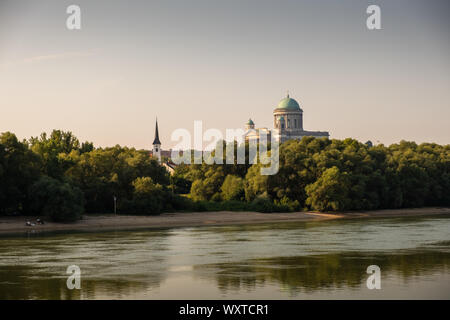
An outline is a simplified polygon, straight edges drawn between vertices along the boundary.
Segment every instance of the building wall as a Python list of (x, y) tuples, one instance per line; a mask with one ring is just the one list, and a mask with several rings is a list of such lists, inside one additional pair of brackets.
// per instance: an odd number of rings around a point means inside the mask
[(281, 143), (282, 143), (288, 140), (301, 140), (303, 137), (308, 136), (318, 138), (329, 138), (329, 133), (327, 132), (315, 131), (308, 131), (300, 130), (289, 132), (286, 130), (274, 130), (274, 135), (275, 139)]
[(280, 118), (283, 117), (285, 122), (285, 129), (290, 130), (302, 130), (303, 128), (303, 118), (302, 111), (291, 110), (287, 111), (287, 110), (276, 109), (274, 112), (274, 128), (281, 129), (280, 124)]
[[(307, 131), (303, 129), (303, 110), (288, 110), (279, 108), (274, 110), (273, 114), (274, 120), (274, 129), (270, 130), (265, 128), (249, 130), (244, 134), (244, 138), (246, 141), (251, 140), (259, 140), (260, 132), (268, 133), (273, 135), (274, 139), (282, 143), (288, 140), (294, 139), (299, 140), (306, 136), (320, 138), (324, 137), (329, 138), (329, 133), (324, 131)], [(284, 119), (285, 128), (281, 128), (280, 123), (280, 118), (283, 117)], [(270, 140), (270, 135), (268, 137)]]

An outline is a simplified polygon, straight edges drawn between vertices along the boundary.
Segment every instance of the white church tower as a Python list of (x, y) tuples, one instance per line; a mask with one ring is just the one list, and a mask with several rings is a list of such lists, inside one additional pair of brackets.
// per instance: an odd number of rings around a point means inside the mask
[(157, 120), (156, 118), (155, 136), (153, 143), (153, 149), (152, 156), (158, 158), (158, 160), (161, 164), (161, 143), (159, 139), (158, 124)]

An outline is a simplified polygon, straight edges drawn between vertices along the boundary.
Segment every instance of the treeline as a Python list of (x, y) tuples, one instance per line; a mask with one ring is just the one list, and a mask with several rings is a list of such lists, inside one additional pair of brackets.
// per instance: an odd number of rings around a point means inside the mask
[(261, 164), (253, 165), (191, 165), (177, 168), (174, 177), (185, 179), (191, 183), (190, 196), (193, 200), (220, 203), (219, 207), (240, 207), (235, 201), (240, 201), (244, 210), (251, 204), (260, 211), (313, 210), (326, 211), (363, 210), (390, 208), (433, 206), (450, 206), (450, 145), (443, 146), (430, 143), (418, 144), (404, 141), (389, 146), (364, 144), (352, 139), (339, 140), (319, 139), (305, 137), (301, 141), (291, 140), (280, 145), (280, 168), (278, 174), (265, 176), (260, 174)]
[(88, 142), (82, 143), (70, 132), (54, 130), (49, 137), (44, 133), (39, 137), (35, 137), (20, 142), (14, 134), (7, 132), (0, 135), (0, 215), (39, 215), (48, 217), (55, 221), (74, 221), (81, 218), (82, 213), (114, 213), (114, 196), (117, 200), (117, 210), (122, 213), (151, 214), (182, 209), (184, 198), (175, 195), (169, 187), (170, 177), (165, 168), (149, 156), (148, 152), (117, 146), (110, 148), (94, 148), (93, 144)]
[(387, 147), (382, 145), (370, 146), (351, 139), (339, 140), (317, 139), (307, 137), (300, 141), (287, 141), (280, 146), (280, 168), (278, 174), (270, 176), (260, 175), (261, 164), (179, 165), (172, 176), (145, 151), (118, 146), (110, 148), (96, 148), (89, 142), (82, 143), (70, 132), (55, 130), (48, 136), (44, 134), (20, 142), (14, 134), (7, 132), (0, 135), (0, 215), (39, 215), (48, 217), (55, 221), (73, 221), (79, 219), (83, 213), (110, 213), (114, 211), (114, 198), (117, 198), (117, 212), (121, 214), (158, 214), (162, 212), (180, 211), (247, 210), (266, 212), (304, 210), (335, 211), (430, 206), (450, 206), (450, 147), (427, 143), (419, 144), (404, 141)]

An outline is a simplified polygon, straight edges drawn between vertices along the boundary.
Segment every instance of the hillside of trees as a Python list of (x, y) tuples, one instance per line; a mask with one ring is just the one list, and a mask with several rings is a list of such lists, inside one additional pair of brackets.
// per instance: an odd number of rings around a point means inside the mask
[(402, 141), (398, 144), (370, 146), (351, 139), (339, 140), (317, 139), (306, 137), (299, 141), (287, 141), (280, 146), (280, 168), (278, 174), (270, 176), (260, 175), (261, 164), (249, 165), (205, 164), (179, 165), (172, 176), (145, 151), (126, 147), (96, 148), (89, 142), (82, 143), (70, 132), (55, 130), (50, 134), (19, 141), (13, 133), (8, 132), (0, 134), (0, 215), (40, 215), (56, 221), (68, 222), (80, 219), (82, 214), (99, 213), (113, 213), (115, 196), (117, 200), (117, 210), (119, 214), (139, 214), (146, 215), (177, 211), (247, 210), (263, 212), (313, 210), (330, 212), (339, 211), (430, 206), (450, 206), (450, 145), (443, 146), (430, 143), (417, 144), (413, 142)]

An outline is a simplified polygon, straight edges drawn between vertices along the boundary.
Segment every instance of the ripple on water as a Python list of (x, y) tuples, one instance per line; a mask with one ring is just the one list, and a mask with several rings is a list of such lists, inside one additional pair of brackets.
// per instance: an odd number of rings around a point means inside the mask
[(202, 298), (275, 298), (298, 297), (303, 298), (344, 297), (364, 298), (365, 268), (372, 263), (382, 267), (385, 298), (394, 297), (414, 291), (420, 292), (425, 283), (436, 281), (436, 285), (445, 286), (443, 279), (448, 279), (450, 264), (450, 218), (430, 218), (354, 219), (307, 223), (303, 222), (246, 226), (225, 226), (181, 228), (163, 231), (149, 230), (96, 233), (77, 233), (66, 235), (42, 235), (25, 238), (0, 238), (0, 298), (67, 298), (64, 287), (65, 271), (69, 264), (80, 265), (84, 279), (85, 294), (92, 298), (162, 297), (173, 298), (191, 298), (182, 295), (183, 290), (170, 288), (190, 287), (195, 288), (195, 292), (208, 292)]

